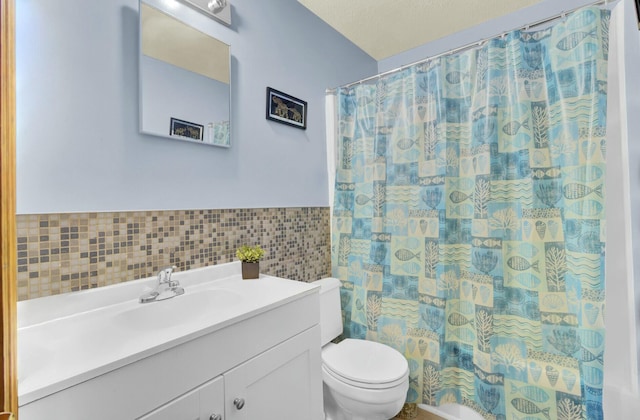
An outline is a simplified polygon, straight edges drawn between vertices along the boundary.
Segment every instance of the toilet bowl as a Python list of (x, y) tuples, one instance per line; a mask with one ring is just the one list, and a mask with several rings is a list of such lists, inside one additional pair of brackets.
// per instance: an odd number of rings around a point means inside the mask
[(388, 420), (397, 414), (403, 406), (409, 386), (408, 381), (409, 370), (406, 359), (398, 352), (389, 346), (371, 341), (347, 339), (337, 344), (324, 345), (322, 352), (322, 374), (324, 384), (323, 388), (327, 401), (325, 401), (325, 419), (334, 420), (353, 419)]
[(325, 420), (387, 420), (395, 416), (401, 409), (405, 401), (409, 385), (408, 381), (409, 371), (407, 360), (400, 352), (386, 345), (372, 341), (353, 339), (346, 339), (335, 345), (329, 341), (342, 333), (342, 322), (339, 293), (340, 281), (333, 278), (318, 280), (321, 287), (320, 295), (322, 348), (322, 371)]

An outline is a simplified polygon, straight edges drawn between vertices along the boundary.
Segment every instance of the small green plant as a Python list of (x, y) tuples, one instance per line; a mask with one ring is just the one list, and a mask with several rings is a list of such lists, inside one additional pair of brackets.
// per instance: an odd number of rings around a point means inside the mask
[(263, 257), (265, 252), (259, 245), (253, 246), (244, 245), (236, 250), (236, 255), (239, 260), (244, 262), (253, 263), (259, 262), (259, 260)]

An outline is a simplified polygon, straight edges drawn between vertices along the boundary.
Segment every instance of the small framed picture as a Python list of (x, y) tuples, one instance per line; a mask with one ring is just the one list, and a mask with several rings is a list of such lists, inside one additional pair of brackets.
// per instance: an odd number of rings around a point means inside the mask
[(269, 87), (267, 87), (266, 118), (278, 122), (296, 127), (302, 129), (306, 129), (307, 111), (307, 102), (299, 99), (292, 96)]
[(170, 135), (172, 136), (179, 137), (191, 140), (196, 140), (203, 141), (203, 133), (204, 129), (203, 125), (201, 125), (186, 121), (174, 118), (170, 118)]

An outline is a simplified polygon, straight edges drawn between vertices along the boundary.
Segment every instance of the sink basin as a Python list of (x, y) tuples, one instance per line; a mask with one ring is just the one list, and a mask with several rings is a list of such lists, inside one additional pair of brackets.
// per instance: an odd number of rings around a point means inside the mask
[(135, 330), (149, 330), (169, 328), (189, 322), (193, 322), (224, 310), (242, 301), (242, 295), (234, 291), (225, 289), (211, 289), (196, 292), (187, 290), (185, 294), (161, 301), (140, 304), (134, 308), (121, 313), (115, 316), (116, 324)]

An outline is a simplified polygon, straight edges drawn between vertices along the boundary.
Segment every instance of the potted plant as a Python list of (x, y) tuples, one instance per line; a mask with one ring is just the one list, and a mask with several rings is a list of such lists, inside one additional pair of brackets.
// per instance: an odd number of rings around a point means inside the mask
[(253, 246), (243, 245), (236, 250), (236, 255), (239, 260), (242, 261), (242, 275), (243, 279), (257, 279), (259, 276), (259, 261), (264, 255), (264, 250), (258, 245)]

